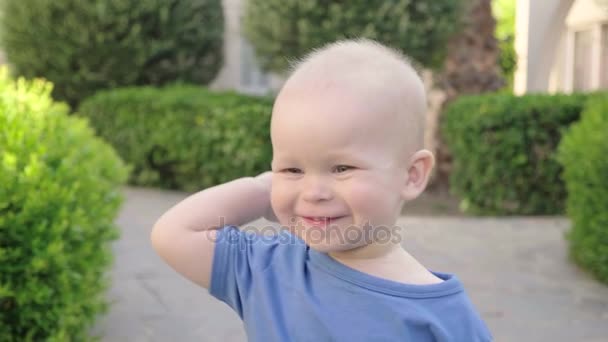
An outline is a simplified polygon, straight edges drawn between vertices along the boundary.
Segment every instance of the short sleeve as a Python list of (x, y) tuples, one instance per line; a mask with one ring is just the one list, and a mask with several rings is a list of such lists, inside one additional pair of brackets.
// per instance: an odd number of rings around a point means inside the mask
[(218, 230), (216, 238), (211, 274), (209, 293), (213, 296), (227, 304), (243, 319), (243, 311), (247, 304), (247, 299), (256, 276), (260, 276), (264, 269), (271, 263), (275, 249), (279, 245), (278, 236), (265, 236), (250, 232), (241, 231), (236, 226), (226, 226)]

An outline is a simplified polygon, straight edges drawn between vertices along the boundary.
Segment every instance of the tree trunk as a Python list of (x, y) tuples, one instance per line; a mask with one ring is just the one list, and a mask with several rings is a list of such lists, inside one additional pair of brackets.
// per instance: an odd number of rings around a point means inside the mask
[[(496, 91), (503, 87), (504, 81), (501, 75), (498, 62), (499, 54), (499, 46), (494, 34), (496, 23), (492, 13), (491, 0), (467, 0), (467, 6), (464, 12), (464, 23), (460, 32), (452, 38), (448, 45), (448, 51), (443, 70), (439, 77), (440, 86), (445, 92), (445, 100), (438, 116), (438, 128), (442, 120), (441, 114), (448, 104), (460, 95), (469, 94), (477, 94)], [(437, 127), (434, 136), (436, 136), (436, 166), (434, 175), (430, 186), (437, 190), (447, 190), (449, 182), (449, 175), (451, 168), (451, 156), (448, 148)]]

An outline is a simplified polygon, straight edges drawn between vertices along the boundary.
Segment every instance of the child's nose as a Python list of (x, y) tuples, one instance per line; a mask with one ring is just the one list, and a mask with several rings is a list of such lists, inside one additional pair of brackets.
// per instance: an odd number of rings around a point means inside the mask
[(303, 185), (301, 192), (302, 199), (306, 201), (313, 202), (321, 201), (325, 200), (329, 200), (333, 198), (333, 192), (331, 186), (330, 181), (323, 178), (319, 176), (308, 176)]

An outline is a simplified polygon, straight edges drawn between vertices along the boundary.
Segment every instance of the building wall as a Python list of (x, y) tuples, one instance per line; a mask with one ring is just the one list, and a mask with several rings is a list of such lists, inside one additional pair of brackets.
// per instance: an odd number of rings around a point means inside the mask
[(571, 10), (570, 10), (566, 19), (566, 24), (571, 27), (574, 26), (587, 26), (602, 21), (608, 20), (608, 8), (601, 8), (597, 1), (598, 0), (576, 0), (573, 4)]
[(518, 65), (515, 75), (514, 88), (515, 94), (522, 94), (528, 92), (543, 92), (547, 91), (552, 66), (555, 62), (560, 41), (564, 28), (564, 21), (572, 4), (573, 0), (517, 0), (516, 19), (516, 33), (515, 46), (518, 56)]
[(555, 68), (563, 72), (563, 84), (557, 84), (556, 88), (567, 92), (576, 91), (590, 91), (608, 87), (605, 82), (608, 78), (605, 69), (608, 65), (608, 55), (602, 55), (602, 49), (608, 48), (607, 41), (608, 29), (608, 7), (604, 8), (599, 6), (597, 0), (576, 0), (573, 5), (566, 19), (566, 31), (563, 36), (565, 57), (563, 65), (556, 65)]
[[(515, 75), (514, 93), (519, 94), (534, 92), (571, 92), (577, 90), (592, 90), (605, 87), (600, 77), (596, 75), (608, 69), (608, 58), (603, 57), (600, 50), (605, 47), (601, 41), (606, 38), (602, 32), (602, 23), (608, 23), (608, 9), (603, 9), (593, 0), (517, 0), (516, 33), (516, 50), (518, 54), (518, 68)], [(584, 37), (588, 40), (594, 41), (592, 50), (588, 52), (589, 57), (583, 52), (584, 58), (589, 60), (589, 70), (583, 69), (588, 74), (593, 73), (587, 87), (576, 87), (580, 82), (581, 73), (580, 48), (580, 37), (576, 33), (582, 30), (592, 30), (592, 38)]]
[(224, 47), (225, 60), (222, 68), (215, 80), (211, 83), (210, 88), (218, 90), (234, 90), (245, 93), (262, 95), (276, 92), (283, 83), (283, 78), (277, 75), (263, 72), (259, 66), (256, 60), (253, 48), (244, 36), (242, 32), (242, 27), (241, 23), (245, 8), (246, 0), (223, 0), (223, 5), (225, 18)]
[(215, 89), (233, 89), (237, 87), (240, 82), (239, 72), (240, 74), (240, 41), (241, 37), (240, 30), (241, 0), (222, 0), (225, 21), (224, 38), (224, 64), (216, 79), (212, 82), (211, 87)]

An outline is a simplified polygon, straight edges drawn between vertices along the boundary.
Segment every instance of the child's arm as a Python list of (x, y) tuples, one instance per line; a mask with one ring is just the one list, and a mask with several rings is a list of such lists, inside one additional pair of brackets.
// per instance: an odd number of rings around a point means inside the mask
[(241, 225), (272, 213), (270, 206), (270, 172), (266, 172), (258, 176), (241, 178), (203, 190), (190, 196), (174, 206), (161, 216), (154, 225), (151, 235), (151, 241), (155, 250), (170, 266), (190, 280), (206, 288), (209, 288), (215, 240), (217, 229), (227, 225)]

